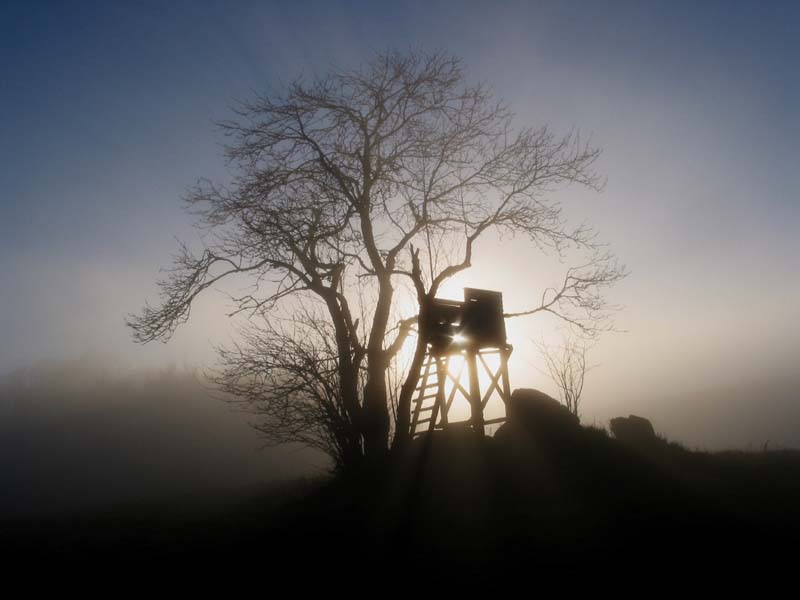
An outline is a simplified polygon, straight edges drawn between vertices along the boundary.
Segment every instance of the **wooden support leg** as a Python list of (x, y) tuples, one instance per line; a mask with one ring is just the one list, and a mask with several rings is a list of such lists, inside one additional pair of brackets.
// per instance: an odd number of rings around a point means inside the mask
[(439, 412), (441, 409), (443, 421), (446, 421), (446, 413), (444, 412), (446, 375), (449, 360), (445, 357), (440, 356), (436, 358), (437, 363), (437, 392), (435, 400), (435, 404), (432, 410), (430, 426), (429, 431), (433, 432), (436, 426), (436, 423), (439, 416)]
[(465, 357), (469, 372), (470, 395), (469, 399), (471, 407), (471, 420), (472, 428), (480, 434), (484, 434), (484, 423), (482, 401), (478, 374), (476, 353), (473, 351), (468, 351)]
[(511, 397), (511, 393), (508, 369), (508, 359), (510, 355), (510, 350), (502, 350), (500, 355), (501, 359), (502, 380), (503, 392), (503, 398), (506, 415), (508, 417), (508, 408)]
[(446, 382), (449, 375), (450, 363), (450, 357), (448, 356), (444, 362), (444, 371), (441, 372), (440, 378), (438, 381), (437, 398), (437, 402), (439, 406), (441, 426), (443, 430), (448, 424), (448, 418), (449, 404), (446, 399)]

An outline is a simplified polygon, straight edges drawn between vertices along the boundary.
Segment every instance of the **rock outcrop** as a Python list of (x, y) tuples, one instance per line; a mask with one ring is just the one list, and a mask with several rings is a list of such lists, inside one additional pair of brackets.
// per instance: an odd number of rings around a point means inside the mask
[(627, 417), (618, 417), (611, 419), (610, 424), (611, 431), (616, 439), (624, 443), (635, 446), (647, 446), (655, 444), (658, 439), (651, 423), (648, 419), (634, 415), (630, 415)]
[[(538, 390), (521, 388), (513, 392), (507, 407), (508, 422), (502, 427), (508, 429), (513, 428), (525, 430), (529, 434), (539, 438), (559, 438), (568, 437), (580, 431), (579, 419), (557, 400)], [(497, 434), (503, 434), (498, 430)]]

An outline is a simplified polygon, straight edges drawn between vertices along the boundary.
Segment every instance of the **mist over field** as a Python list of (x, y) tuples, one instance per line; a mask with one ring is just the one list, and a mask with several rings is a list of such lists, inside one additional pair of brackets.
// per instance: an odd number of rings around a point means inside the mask
[(288, 479), (318, 475), (327, 468), (325, 458), (306, 450), (288, 447), (262, 449), (263, 441), (248, 423), (256, 418), (213, 396), (197, 373), (173, 368), (124, 371), (97, 358), (40, 363), (28, 369), (17, 371), (0, 378), (0, 516), (8, 517), (77, 512), (143, 503), (173, 502), (190, 508), (249, 494)]

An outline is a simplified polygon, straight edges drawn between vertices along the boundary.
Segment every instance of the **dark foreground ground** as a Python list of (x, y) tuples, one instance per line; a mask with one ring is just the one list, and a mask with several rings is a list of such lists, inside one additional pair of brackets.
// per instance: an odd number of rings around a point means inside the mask
[(659, 439), (637, 444), (619, 442), (600, 429), (579, 427), (557, 415), (519, 413), (490, 439), (455, 430), (416, 440), (411, 449), (373, 468), (326, 480), (298, 482), (238, 500), (203, 504), (190, 499), (167, 506), (130, 506), (92, 515), (0, 523), (5, 564), (68, 565), (162, 567), (263, 568), (277, 574), (300, 566), (310, 577), (359, 571), (376, 577), (404, 575), (421, 579), (452, 576), (491, 580), (501, 573), (560, 568), (580, 570), (656, 568), (664, 573), (713, 563), (771, 570), (796, 560), (800, 539), (800, 451), (699, 454)]

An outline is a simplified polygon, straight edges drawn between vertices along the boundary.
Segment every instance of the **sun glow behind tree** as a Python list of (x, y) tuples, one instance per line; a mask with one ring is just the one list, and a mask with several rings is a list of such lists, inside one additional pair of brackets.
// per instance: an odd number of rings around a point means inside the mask
[[(261, 430), (276, 442), (299, 441), (329, 452), (340, 466), (383, 455), (389, 443), (404, 445), (410, 436), (411, 399), (428, 345), (418, 336), (411, 363), (398, 390), (389, 389), (388, 371), (416, 326), (428, 320), (428, 309), (447, 281), (471, 268), (481, 241), (489, 234), (525, 237), (533, 250), (565, 257), (573, 250), (584, 255), (579, 263), (566, 269), (560, 282), (507, 318), (549, 314), (589, 336), (608, 329), (611, 309), (602, 293), (627, 274), (586, 224), (568, 225), (553, 191), (573, 184), (600, 191), (604, 182), (593, 166), (600, 152), (576, 131), (559, 136), (546, 127), (517, 126), (512, 110), (494, 98), (486, 84), (468, 84), (460, 59), (443, 53), (377, 53), (358, 69), (334, 69), (329, 76), (290, 85), (284, 95), (258, 96), (239, 105), (235, 119), (220, 124), (230, 140), (226, 153), (236, 173), (228, 186), (203, 179), (187, 195), (187, 205), (208, 232), (199, 253), (182, 244), (172, 269), (160, 283), (160, 302), (128, 320), (137, 341), (167, 340), (188, 317), (195, 298), (227, 277), (251, 277), (252, 289), (234, 297), (234, 314), (248, 313), (264, 323), (243, 333), (244, 343), (220, 351), (223, 369), (216, 381), (225, 389), (267, 414)], [(415, 299), (420, 313), (398, 314), (410, 306), (403, 294)]]

